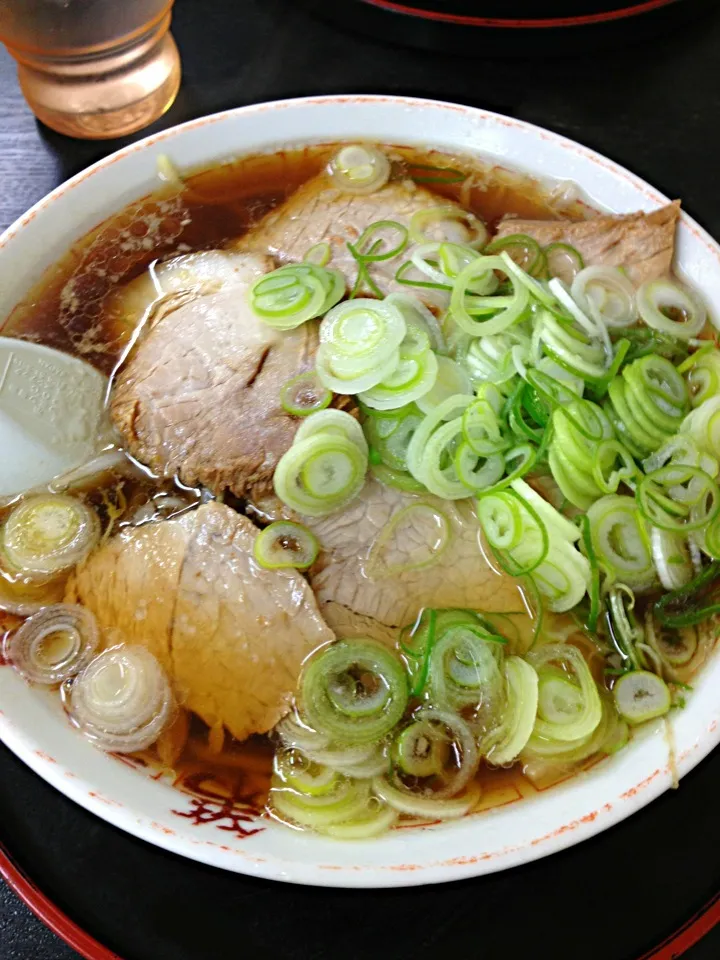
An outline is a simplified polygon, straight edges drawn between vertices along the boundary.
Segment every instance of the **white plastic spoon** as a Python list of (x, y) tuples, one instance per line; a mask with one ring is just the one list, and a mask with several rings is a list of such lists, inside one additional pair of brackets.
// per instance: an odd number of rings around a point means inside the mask
[(0, 337), (0, 496), (7, 497), (47, 483), (54, 477), (80, 465), (94, 456), (107, 441), (103, 427), (107, 379), (87, 363), (51, 348), (10, 338)]

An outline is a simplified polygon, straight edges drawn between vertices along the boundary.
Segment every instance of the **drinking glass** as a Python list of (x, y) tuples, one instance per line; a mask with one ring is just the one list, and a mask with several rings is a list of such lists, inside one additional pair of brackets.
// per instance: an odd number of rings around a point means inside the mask
[(113, 138), (139, 130), (163, 114), (174, 101), (180, 82), (181, 69), (178, 51), (169, 30), (173, 0), (0, 0), (0, 38), (17, 62), (19, 82), (24, 95), (35, 115), (51, 128), (71, 136), (92, 139)]

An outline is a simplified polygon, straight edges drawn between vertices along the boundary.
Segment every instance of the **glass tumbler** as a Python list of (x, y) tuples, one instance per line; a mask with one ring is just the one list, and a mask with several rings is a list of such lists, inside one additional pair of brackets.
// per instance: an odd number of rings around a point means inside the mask
[(169, 30), (173, 0), (0, 0), (0, 38), (17, 62), (19, 83), (25, 98), (38, 119), (55, 130), (74, 137), (100, 139), (122, 136), (141, 129), (163, 114), (172, 104), (179, 88), (181, 71), (178, 51)]

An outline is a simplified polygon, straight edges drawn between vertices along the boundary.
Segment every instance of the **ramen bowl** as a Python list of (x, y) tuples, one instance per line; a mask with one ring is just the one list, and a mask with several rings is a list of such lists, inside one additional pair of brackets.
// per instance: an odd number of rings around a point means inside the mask
[[(173, 852), (226, 870), (278, 880), (326, 886), (381, 887), (443, 882), (509, 868), (552, 853), (594, 835), (644, 807), (700, 762), (720, 740), (720, 705), (716, 692), (720, 679), (720, 661), (715, 656), (698, 677), (684, 710), (672, 712), (668, 730), (662, 720), (641, 728), (627, 748), (567, 781), (525, 800), (511, 784), (489, 807), (452, 823), (410, 825), (369, 841), (341, 842), (290, 829), (197, 784), (192, 789), (140, 760), (101, 753), (69, 726), (57, 694), (30, 687), (11, 668), (0, 668), (0, 738), (32, 769), (69, 798), (123, 830)], [(542, 180), (575, 183), (594, 207), (618, 213), (654, 209), (669, 202), (657, 190), (616, 164), (571, 141), (520, 121), (468, 107), (402, 97), (339, 96), (310, 98), (255, 105), (203, 118), (152, 136), (109, 157), (62, 185), (23, 216), (0, 239), (0, 268), (5, 279), (0, 292), (0, 316), (5, 317), (51, 266), (94, 226), (155, 189), (158, 158), (164, 154), (180, 169), (205, 168), (247, 155), (300, 146), (358, 139), (477, 155)], [(714, 315), (720, 307), (720, 248), (691, 218), (681, 215), (676, 248), (676, 271), (703, 294)]]

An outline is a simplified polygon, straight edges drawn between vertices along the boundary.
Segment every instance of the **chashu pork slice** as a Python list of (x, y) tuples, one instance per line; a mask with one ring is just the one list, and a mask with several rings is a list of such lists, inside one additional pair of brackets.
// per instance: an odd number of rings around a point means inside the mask
[[(524, 608), (517, 580), (495, 571), (487, 559), (475, 510), (471, 500), (448, 502), (429, 496), (416, 497), (369, 480), (358, 498), (343, 510), (318, 520), (306, 520), (320, 541), (322, 551), (310, 578), (322, 614), (340, 637), (371, 632), (379, 639), (390, 629), (411, 624), (424, 607), (461, 608), (500, 613), (520, 613)], [(404, 570), (399, 569), (430, 557), (432, 550), (430, 545), (437, 537), (437, 526), (425, 523), (421, 512), (410, 522), (394, 522), (394, 538), (387, 539), (388, 525), (397, 514), (413, 503), (429, 504), (449, 520), (450, 535), (447, 545), (431, 563)]]
[[(265, 216), (258, 224), (235, 244), (238, 250), (270, 255), (281, 263), (302, 261), (310, 248), (321, 242), (328, 242), (331, 250), (331, 258), (327, 265), (342, 272), (349, 287), (353, 286), (358, 274), (358, 265), (347, 245), (356, 242), (366, 228), (377, 221), (393, 221), (407, 228), (414, 212), (439, 207), (462, 210), (459, 205), (408, 181), (392, 181), (370, 195), (354, 195), (341, 192), (325, 174), (320, 174), (299, 187), (285, 202)], [(407, 259), (414, 248), (411, 244), (400, 257), (370, 264), (370, 275), (383, 293), (399, 290), (408, 293), (409, 288), (393, 280), (400, 263)], [(424, 231), (431, 238), (446, 239), (461, 243), (471, 237), (462, 220), (449, 218), (440, 222), (425, 224)], [(444, 306), (448, 298), (444, 294), (424, 288), (413, 288), (410, 292), (432, 306)], [(376, 235), (386, 239), (386, 250), (400, 242), (396, 230)], [(428, 279), (417, 273), (418, 279)]]
[(497, 238), (519, 233), (531, 236), (542, 246), (552, 243), (561, 242), (575, 247), (583, 257), (586, 266), (597, 265), (624, 267), (630, 279), (638, 286), (647, 280), (657, 279), (670, 273), (674, 254), (675, 235), (680, 209), (678, 201), (650, 213), (639, 212), (628, 215), (598, 215), (586, 220), (531, 220), (506, 217), (498, 225)]
[(238, 497), (260, 498), (272, 491), (272, 479), (276, 464), (291, 444), (299, 422), (281, 407), (281, 388), (289, 379), (313, 368), (317, 344), (317, 325), (309, 322), (290, 332), (276, 331), (255, 317), (247, 302), (248, 283), (236, 283), (214, 294), (199, 296), (160, 319), (141, 341), (117, 375), (111, 400), (111, 417), (130, 453), (162, 478), (177, 476), (188, 486), (203, 485), (218, 494), (229, 488)]
[(143, 644), (159, 657), (171, 677), (181, 705), (201, 717), (213, 730), (224, 727), (239, 740), (272, 729), (290, 707), (303, 661), (315, 649), (335, 638), (321, 616), (307, 581), (295, 571), (271, 571), (260, 568), (252, 556), (256, 529), (249, 520), (220, 503), (209, 503), (178, 518), (128, 529), (95, 551), (78, 568), (68, 584), (65, 600), (86, 606), (98, 617), (106, 646), (123, 642)]

